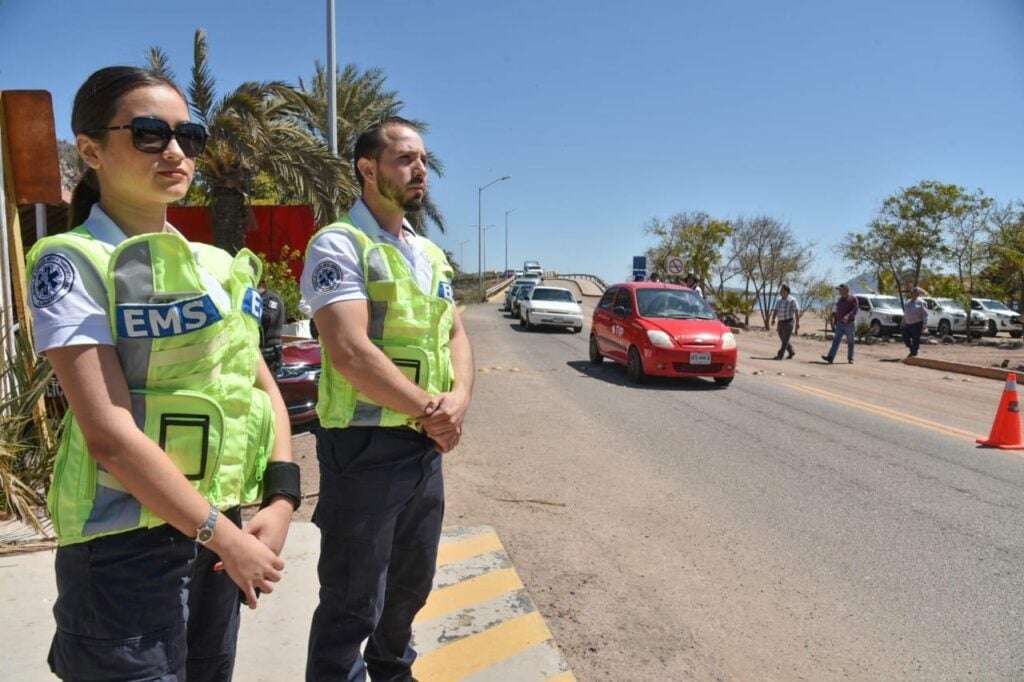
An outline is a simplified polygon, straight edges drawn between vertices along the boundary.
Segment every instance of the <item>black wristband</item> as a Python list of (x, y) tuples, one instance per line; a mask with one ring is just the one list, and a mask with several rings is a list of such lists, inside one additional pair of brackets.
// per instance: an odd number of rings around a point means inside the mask
[(261, 509), (269, 505), (273, 497), (279, 495), (287, 498), (293, 505), (293, 510), (298, 508), (301, 504), (300, 469), (297, 463), (282, 461), (271, 461), (266, 466), (263, 477), (263, 498)]

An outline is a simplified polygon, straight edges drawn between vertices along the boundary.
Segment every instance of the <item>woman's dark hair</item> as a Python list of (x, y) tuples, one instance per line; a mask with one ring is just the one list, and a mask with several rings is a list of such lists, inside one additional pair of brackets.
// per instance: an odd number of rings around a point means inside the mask
[(788, 292), (786, 293), (791, 293), (791, 291), (790, 287), (786, 284), (782, 284), (780, 288), (780, 292), (783, 291)]
[(416, 125), (407, 119), (397, 116), (388, 116), (373, 123), (360, 134), (354, 146), (353, 165), (357, 179), (361, 188), (363, 188), (365, 181), (358, 167), (358, 161), (362, 158), (369, 158), (375, 160), (379, 160), (385, 145), (382, 133), (385, 128), (395, 125), (405, 126), (417, 131)]
[[(187, 101), (184, 93), (178, 85), (152, 70), (128, 66), (112, 66), (95, 71), (79, 89), (74, 100), (71, 123), (72, 132), (76, 135), (83, 133), (97, 139), (103, 139), (107, 133), (98, 129), (109, 126), (116, 113), (122, 96), (140, 87), (163, 86), (172, 88)], [(73, 191), (69, 217), (69, 227), (74, 228), (83, 223), (88, 216), (92, 206), (100, 200), (100, 190), (96, 172), (89, 167)]]

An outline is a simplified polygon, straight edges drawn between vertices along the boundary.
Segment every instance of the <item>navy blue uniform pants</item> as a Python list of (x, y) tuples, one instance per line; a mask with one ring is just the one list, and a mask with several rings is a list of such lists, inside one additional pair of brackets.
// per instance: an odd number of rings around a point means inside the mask
[(909, 324), (905, 324), (902, 331), (903, 341), (908, 348), (911, 356), (917, 356), (919, 350), (921, 338), (923, 331), (924, 322)]
[[(344, 429), (321, 429), (316, 435), (321, 477), (321, 492), (313, 520), (321, 530), (321, 549), (319, 561), (320, 600), (311, 624), (306, 674), (307, 682), (364, 681), (368, 672), (374, 682), (411, 681), (411, 667), (416, 655), (410, 645), (413, 619), (428, 598), (433, 580), (444, 507), (442, 457), (431, 440), (419, 433), (405, 428), (351, 427)], [(364, 655), (360, 654), (360, 642), (368, 639)]]
[[(51, 670), (63, 680), (78, 682), (128, 682), (141, 681), (172, 682), (229, 681), (232, 676), (239, 623), (240, 590), (224, 571), (212, 571), (219, 557), (169, 525), (117, 534), (58, 548), (55, 565), (58, 596), (53, 609), (57, 627), (48, 658)], [(238, 508), (224, 513), (240, 526)]]

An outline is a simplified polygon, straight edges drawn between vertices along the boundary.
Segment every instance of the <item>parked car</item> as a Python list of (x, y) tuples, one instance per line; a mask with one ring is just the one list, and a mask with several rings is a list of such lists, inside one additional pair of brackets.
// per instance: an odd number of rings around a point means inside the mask
[(523, 268), (524, 274), (536, 274), (543, 278), (544, 271), (539, 262), (535, 260), (524, 261), (524, 266)]
[(1020, 315), (998, 300), (981, 298), (971, 298), (971, 311), (977, 311), (986, 317), (987, 331), (987, 336), (994, 336), (1003, 331), (1008, 332), (1012, 338), (1020, 338), (1024, 332), (1024, 325), (1022, 325)]
[(960, 334), (979, 336), (987, 330), (987, 317), (976, 311), (972, 311), (969, 315), (962, 305), (954, 299), (948, 298), (922, 297), (929, 312), (926, 324), (927, 329), (942, 336)]
[(536, 285), (531, 282), (526, 284), (521, 285), (514, 296), (511, 301), (511, 316), (515, 318), (519, 318), (520, 306), (522, 301)]
[(877, 337), (898, 332), (903, 318), (903, 311), (898, 297), (870, 294), (856, 294), (859, 310), (855, 320), (858, 327), (865, 323), (869, 326), (871, 335)]
[(559, 287), (537, 286), (520, 302), (520, 325), (528, 330), (532, 330), (539, 326), (569, 327), (573, 333), (581, 332), (583, 324), (583, 313), (580, 305), (581, 300), (577, 299), (571, 290)]
[(678, 285), (647, 282), (634, 282), (614, 285), (606, 290), (594, 311), (589, 344), (589, 359), (592, 364), (600, 364), (605, 357), (626, 366), (629, 379), (639, 384), (649, 375), (672, 377), (711, 377), (719, 386), (727, 386), (733, 381), (737, 364), (737, 346), (735, 337), (727, 326), (720, 321), (704, 299), (691, 289)]
[(502, 310), (507, 311), (512, 311), (512, 302), (515, 298), (520, 288), (524, 286), (535, 286), (534, 281), (519, 280), (508, 286), (505, 292), (505, 299)]
[(288, 412), (290, 422), (293, 428), (313, 423), (317, 420), (316, 405), (318, 394), (318, 384), (321, 372), (321, 354), (319, 342), (311, 339), (294, 339), (283, 344), (283, 360), (282, 365), (275, 378)]

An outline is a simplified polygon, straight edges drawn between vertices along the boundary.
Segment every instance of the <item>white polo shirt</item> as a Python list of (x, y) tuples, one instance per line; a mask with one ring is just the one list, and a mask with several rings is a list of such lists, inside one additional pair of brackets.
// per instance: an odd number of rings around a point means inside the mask
[[(302, 297), (313, 313), (326, 306), (340, 301), (369, 299), (361, 263), (361, 246), (344, 231), (330, 231), (320, 235), (310, 243), (300, 283)], [(407, 221), (403, 221), (402, 237), (396, 237), (380, 227), (364, 202), (360, 198), (348, 212), (349, 219), (375, 243), (387, 243), (397, 248), (414, 274), (417, 285), (424, 294), (437, 294), (432, 291), (433, 267), (422, 245), (423, 237), (418, 236)]]
[[(42, 353), (52, 348), (79, 345), (114, 345), (110, 324), (108, 291), (104, 276), (97, 272), (91, 261), (74, 249), (67, 249), (58, 243), (48, 243), (42, 249), (29, 280), (29, 310), (33, 320), (33, 333), (36, 352)], [(112, 250), (128, 237), (96, 203), (83, 225), (92, 236)], [(230, 310), (230, 299), (220, 283), (202, 267), (198, 253), (193, 252), (199, 264), (200, 275), (214, 303), (222, 310)], [(182, 236), (171, 224), (165, 223), (165, 231)]]

